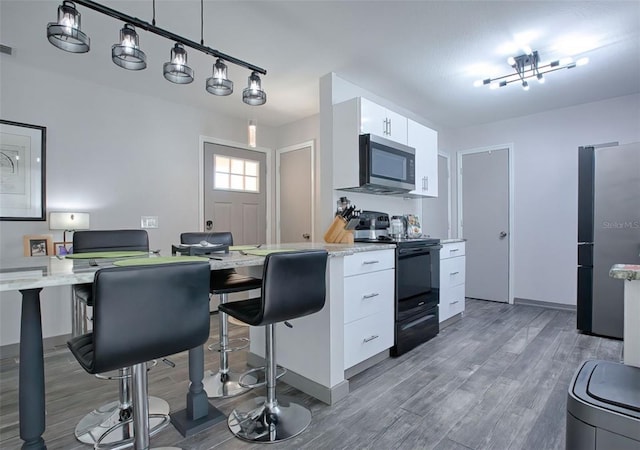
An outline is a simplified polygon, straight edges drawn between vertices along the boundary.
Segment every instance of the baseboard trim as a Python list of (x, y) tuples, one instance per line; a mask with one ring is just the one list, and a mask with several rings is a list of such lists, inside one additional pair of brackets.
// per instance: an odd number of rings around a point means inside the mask
[(514, 305), (521, 305), (542, 307), (544, 308), (575, 312), (577, 309), (576, 305), (562, 304), (551, 302), (519, 298), (514, 298)]
[(344, 375), (345, 379), (350, 379), (355, 375), (368, 369), (390, 357), (390, 350), (386, 350), (365, 360), (349, 368), (344, 371)]
[[(280, 380), (301, 391), (329, 405), (333, 404), (347, 396), (349, 392), (349, 384), (348, 380), (344, 380), (332, 388), (328, 388), (297, 373), (287, 369), (287, 371)], [(248, 352), (247, 357), (247, 364), (252, 367), (259, 367), (265, 365), (265, 359), (253, 353)]]
[(460, 312), (439, 323), (439, 329), (442, 330), (447, 327), (454, 324), (462, 319), (462, 317), (464, 313)]
[[(65, 346), (67, 341), (71, 338), (71, 334), (66, 334), (64, 335), (54, 336), (43, 339), (43, 350), (45, 354), (48, 349), (52, 349), (58, 346)], [(11, 344), (0, 346), (0, 359), (13, 358), (19, 358), (19, 343), (14, 343), (16, 344)]]

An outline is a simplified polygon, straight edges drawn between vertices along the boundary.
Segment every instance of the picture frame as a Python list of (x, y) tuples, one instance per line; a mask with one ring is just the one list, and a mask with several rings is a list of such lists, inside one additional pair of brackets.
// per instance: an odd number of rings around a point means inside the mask
[(46, 127), (4, 120), (0, 120), (0, 221), (46, 221)]
[(53, 256), (54, 252), (53, 239), (51, 235), (23, 235), (23, 244), (24, 256)]
[(63, 256), (71, 253), (72, 242), (65, 242), (59, 241), (61, 242), (54, 242), (53, 244), (55, 256)]

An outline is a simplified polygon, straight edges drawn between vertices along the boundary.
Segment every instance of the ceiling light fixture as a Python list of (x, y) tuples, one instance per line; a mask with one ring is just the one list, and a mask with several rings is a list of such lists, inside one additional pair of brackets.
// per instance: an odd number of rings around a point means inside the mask
[(529, 90), (529, 85), (528, 80), (535, 78), (542, 85), (545, 81), (544, 74), (563, 69), (569, 69), (587, 64), (589, 58), (582, 58), (574, 62), (571, 58), (565, 58), (551, 62), (547, 64), (540, 65), (538, 51), (533, 51), (516, 57), (509, 57), (506, 62), (516, 71), (503, 76), (474, 81), (474, 86), (478, 86), (489, 85), (492, 90), (514, 82), (520, 82), (525, 91)]
[(140, 70), (146, 68), (146, 55), (139, 47), (139, 41), (136, 27), (165, 38), (176, 43), (171, 51), (171, 60), (163, 65), (164, 78), (176, 84), (187, 84), (193, 82), (194, 72), (188, 65), (185, 46), (217, 58), (213, 68), (213, 76), (207, 79), (206, 90), (214, 95), (230, 95), (233, 90), (233, 82), (227, 78), (227, 67), (225, 63), (230, 63), (250, 70), (249, 87), (243, 91), (243, 102), (253, 106), (263, 105), (266, 101), (266, 94), (262, 89), (259, 74), (266, 75), (267, 70), (218, 51), (204, 45), (203, 35), (203, 0), (201, 0), (201, 39), (199, 44), (186, 38), (155, 26), (155, 0), (153, 0), (153, 23), (149, 23), (90, 0), (75, 0), (75, 2), (65, 0), (58, 8), (58, 21), (47, 25), (47, 37), (53, 45), (68, 52), (79, 53), (88, 52), (90, 40), (80, 29), (80, 14), (77, 10), (75, 4), (84, 6), (101, 14), (109, 16), (125, 23), (120, 32), (120, 43), (112, 46), (112, 59), (117, 65), (130, 70)]

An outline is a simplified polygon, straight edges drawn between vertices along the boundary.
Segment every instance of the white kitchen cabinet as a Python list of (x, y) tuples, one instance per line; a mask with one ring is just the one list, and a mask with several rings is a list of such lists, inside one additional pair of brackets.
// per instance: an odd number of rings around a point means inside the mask
[(357, 97), (333, 106), (333, 189), (350, 188), (359, 186), (359, 135), (369, 133), (407, 145), (416, 149), (415, 167), (416, 173), (416, 189), (410, 192), (410, 196), (425, 196), (434, 197), (438, 196), (437, 132), (428, 128), (401, 115), (361, 97)]
[(360, 130), (361, 135), (368, 133), (383, 137), (387, 139), (407, 145), (407, 118), (373, 102), (361, 97), (355, 100), (359, 100)]
[(415, 163), (415, 177), (416, 189), (409, 194), (433, 197), (438, 197), (438, 159), (437, 132), (421, 124), (409, 119), (407, 131), (408, 141), (408, 146), (415, 148), (416, 152)]
[(465, 304), (465, 242), (456, 242), (452, 243), (444, 243), (440, 253), (439, 282), (440, 293), (439, 314), (439, 321), (440, 323), (456, 315), (464, 312)]
[(363, 361), (392, 347), (394, 343), (394, 250), (382, 250), (363, 253), (358, 253), (345, 257), (344, 272), (344, 370), (348, 369)]

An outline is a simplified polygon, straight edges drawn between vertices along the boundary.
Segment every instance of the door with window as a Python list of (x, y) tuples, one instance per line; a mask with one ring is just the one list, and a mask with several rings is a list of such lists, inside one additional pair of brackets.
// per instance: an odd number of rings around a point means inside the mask
[(233, 234), (234, 244), (260, 244), (266, 242), (266, 153), (210, 143), (204, 143), (204, 231), (229, 231)]

